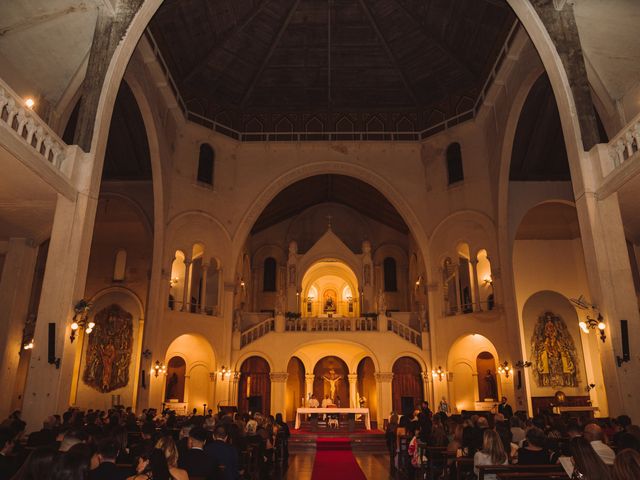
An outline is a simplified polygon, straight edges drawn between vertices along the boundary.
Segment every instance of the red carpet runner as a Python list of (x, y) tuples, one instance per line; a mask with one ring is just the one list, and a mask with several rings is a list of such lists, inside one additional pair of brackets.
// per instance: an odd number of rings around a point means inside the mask
[(332, 437), (328, 438), (318, 438), (317, 441), (316, 455), (311, 480), (366, 480), (366, 477), (358, 464), (351, 450), (350, 439), (342, 437)]

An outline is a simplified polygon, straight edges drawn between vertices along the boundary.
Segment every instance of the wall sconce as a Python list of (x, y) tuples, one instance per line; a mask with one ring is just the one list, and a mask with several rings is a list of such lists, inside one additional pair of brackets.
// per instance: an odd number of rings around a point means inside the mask
[(512, 368), (509, 365), (507, 361), (504, 361), (503, 363), (499, 365), (497, 370), (499, 374), (500, 374), (505, 376), (505, 378), (509, 378), (510, 373), (512, 372)]
[(171, 288), (178, 284), (179, 280), (179, 278), (177, 277), (173, 277), (172, 279), (171, 277), (169, 284), (170, 282), (170, 288)]
[(30, 350), (34, 348), (34, 340), (32, 339), (28, 342), (23, 344), (23, 350)]
[(231, 377), (232, 373), (235, 377), (236, 373), (237, 372), (234, 372), (230, 369), (227, 368), (223, 365), (219, 371), (215, 372), (221, 376), (221, 380)]
[(156, 360), (154, 367), (153, 365), (154, 374), (156, 378), (161, 374), (166, 374), (167, 369), (163, 362)]
[(592, 330), (598, 329), (600, 333), (600, 338), (603, 343), (605, 342), (606, 338), (604, 331), (606, 327), (603, 316), (599, 311), (597, 306), (587, 301), (582, 294), (576, 299), (571, 297), (570, 301), (578, 308), (582, 310), (587, 310), (591, 309), (595, 315), (597, 312), (597, 318), (595, 319), (586, 314), (586, 321), (580, 321), (579, 325), (582, 331), (587, 334)]
[(493, 286), (493, 281), (491, 276), (490, 275), (486, 275), (483, 279), (484, 286)]
[(82, 299), (74, 305), (74, 315), (72, 319), (70, 339), (70, 342), (73, 343), (75, 339), (76, 333), (79, 329), (83, 329), (86, 334), (90, 334), (95, 327), (95, 323), (88, 320), (88, 314), (92, 306), (92, 304), (86, 300)]
[(33, 98), (29, 97), (28, 96), (25, 100), (25, 105), (28, 109), (32, 110), (35, 105), (35, 102)]
[(444, 376), (446, 375), (446, 373), (442, 368), (440, 365), (436, 370), (432, 370), (432, 375), (435, 381), (436, 377), (439, 381), (442, 381)]
[(515, 367), (518, 368), (528, 368), (532, 366), (532, 362), (530, 361), (526, 361), (520, 360), (515, 363)]
[(243, 288), (243, 290), (246, 286), (246, 284), (244, 280), (242, 279), (241, 278), (240, 283), (241, 288)]

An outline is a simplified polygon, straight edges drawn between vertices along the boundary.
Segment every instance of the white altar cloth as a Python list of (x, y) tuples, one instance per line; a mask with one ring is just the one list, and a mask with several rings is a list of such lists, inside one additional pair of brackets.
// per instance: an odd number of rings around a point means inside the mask
[(366, 430), (371, 430), (370, 413), (368, 408), (340, 408), (336, 407), (324, 408), (313, 408), (305, 407), (303, 408), (297, 408), (296, 414), (295, 429), (299, 429), (300, 427), (302, 415), (315, 414), (358, 414), (364, 416), (365, 426)]

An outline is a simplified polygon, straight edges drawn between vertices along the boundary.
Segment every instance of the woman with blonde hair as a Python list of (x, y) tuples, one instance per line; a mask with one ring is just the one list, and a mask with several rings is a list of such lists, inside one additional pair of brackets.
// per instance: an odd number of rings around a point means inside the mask
[[(491, 465), (508, 465), (508, 456), (505, 451), (502, 440), (496, 431), (489, 429), (485, 429), (483, 436), (483, 444), (482, 449), (474, 454), (474, 472), (478, 477), (479, 473), (478, 466)], [(496, 480), (495, 474), (484, 475), (485, 480)]]
[(618, 453), (615, 459), (613, 470), (613, 480), (634, 480), (640, 478), (640, 453), (632, 449), (625, 449)]
[(160, 438), (156, 443), (155, 448), (161, 450), (166, 458), (170, 473), (173, 479), (178, 480), (189, 480), (188, 473), (184, 470), (177, 467), (179, 454), (175, 442), (172, 437), (167, 435)]

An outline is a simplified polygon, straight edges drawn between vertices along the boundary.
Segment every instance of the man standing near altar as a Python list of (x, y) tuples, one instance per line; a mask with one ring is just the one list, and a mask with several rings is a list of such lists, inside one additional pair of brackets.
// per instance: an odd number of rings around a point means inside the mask
[(330, 398), (329, 394), (326, 394), (325, 397), (322, 402), (322, 408), (327, 408), (332, 405), (334, 405), (334, 403), (332, 399)]

